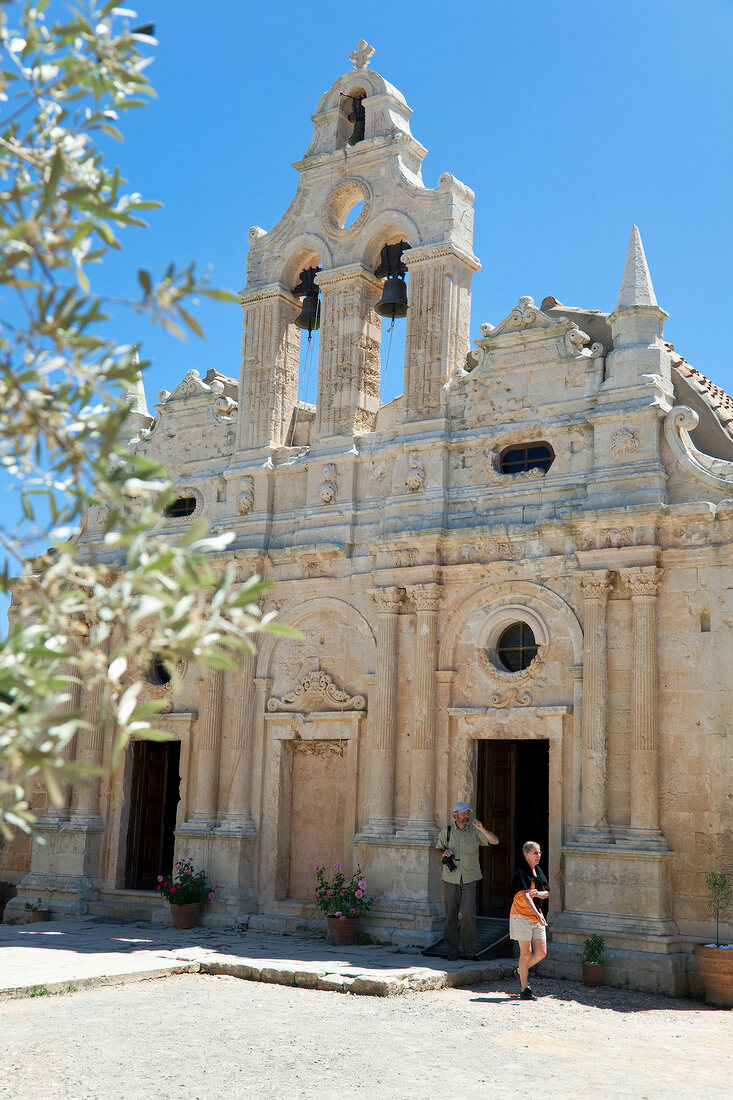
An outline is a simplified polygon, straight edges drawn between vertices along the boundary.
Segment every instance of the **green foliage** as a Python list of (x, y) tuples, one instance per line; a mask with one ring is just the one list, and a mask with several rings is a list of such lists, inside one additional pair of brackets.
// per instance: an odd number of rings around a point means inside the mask
[(31, 989), (29, 996), (32, 997), (50, 996), (51, 992), (45, 984), (41, 986), (36, 986)]
[(725, 872), (706, 872), (705, 879), (708, 906), (716, 921), (716, 947), (720, 947), (719, 928), (720, 917), (733, 910), (733, 877)]
[(326, 917), (336, 917), (343, 920), (366, 915), (374, 905), (379, 903), (380, 898), (366, 894), (366, 882), (359, 867), (348, 880), (344, 874), (340, 863), (335, 863), (332, 868), (335, 873), (332, 879), (325, 866), (318, 865), (314, 868), (317, 881), (313, 899)]
[(40, 897), (37, 899), (37, 903), (27, 902), (24, 905), (24, 910), (31, 912), (37, 911), (45, 908), (42, 900)]
[(582, 961), (586, 963), (602, 963), (604, 959), (605, 943), (604, 939), (599, 935), (595, 934), (585, 939), (584, 945)]
[[(161, 700), (140, 702), (143, 674), (155, 656), (175, 675), (182, 660), (234, 668), (238, 651), (251, 648), (253, 634), (263, 630), (282, 632), (259, 607), (267, 587), (257, 577), (243, 583), (223, 557), (232, 535), (210, 537), (200, 524), (175, 541), (163, 533), (161, 515), (173, 496), (166, 471), (128, 447), (130, 406), (117, 395), (135, 388), (144, 365), (136, 362), (137, 333), (128, 331), (120, 343), (104, 335), (112, 301), (94, 291), (92, 272), (131, 228), (146, 226), (142, 215), (158, 205), (130, 189), (97, 143), (121, 139), (125, 112), (142, 106), (153, 92), (145, 72), (155, 40), (134, 30), (134, 13), (92, 0), (72, 5), (55, 0), (0, 4), (0, 37), (4, 58), (0, 79), (0, 279), (4, 315), (0, 331), (0, 465), (19, 493), (18, 521), (9, 523), (7, 506), (0, 514), (0, 542), (6, 554), (0, 577), (0, 592), (13, 592), (9, 635), (0, 648), (0, 833), (32, 829), (29, 789), (40, 774), (54, 804), (63, 803), (66, 783), (88, 782), (94, 768), (70, 761), (72, 740), (95, 723), (113, 720), (116, 731), (113, 765), (131, 735), (153, 736)], [(209, 286), (192, 265), (179, 270), (171, 264), (157, 278), (142, 266), (129, 297), (115, 300), (178, 336), (204, 333), (189, 309), (191, 299), (202, 295), (226, 302), (236, 301), (230, 292)], [(79, 691), (80, 684), (100, 696), (96, 714), (82, 718)], [(91, 538), (90, 516), (103, 519)]]
[(215, 893), (218, 888), (217, 883), (210, 887), (206, 883), (204, 870), (195, 871), (191, 857), (183, 857), (175, 866), (173, 875), (168, 879), (158, 875), (158, 882), (157, 889), (171, 904), (182, 905), (194, 903), (207, 904), (215, 899)]

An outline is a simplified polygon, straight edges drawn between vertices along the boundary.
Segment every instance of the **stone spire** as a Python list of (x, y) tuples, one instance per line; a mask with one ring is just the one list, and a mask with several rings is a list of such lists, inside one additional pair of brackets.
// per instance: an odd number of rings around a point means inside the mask
[[(127, 404), (131, 410), (131, 415), (135, 414), (150, 418), (146, 402), (146, 398), (143, 379), (140, 371), (138, 370), (135, 383), (132, 388), (122, 387), (120, 391), (120, 399), (123, 404)], [(139, 367), (139, 355), (136, 348), (133, 353), (133, 363)]]
[(633, 224), (629, 241), (619, 294), (616, 306), (616, 311), (636, 307), (658, 307), (638, 227)]

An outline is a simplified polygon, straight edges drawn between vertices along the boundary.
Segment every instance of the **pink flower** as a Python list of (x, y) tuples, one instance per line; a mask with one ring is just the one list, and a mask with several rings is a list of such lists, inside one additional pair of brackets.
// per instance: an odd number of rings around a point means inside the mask
[(361, 899), (363, 896), (363, 891), (361, 890), (357, 890), (355, 894), (356, 898)]
[(333, 866), (334, 870), (340, 870), (341, 868), (341, 864), (339, 863), (335, 863)]
[(213, 891), (208, 894), (208, 896), (209, 900), (213, 900), (215, 898), (215, 894)]
[(312, 895), (313, 900), (317, 900), (317, 895), (318, 894), (314, 893)]
[(356, 913), (356, 909), (355, 908), (351, 908), (350, 910), (350, 914), (353, 915)]
[(317, 863), (314, 867), (314, 871), (316, 871), (316, 872), (320, 869), (318, 864)]
[(379, 898), (378, 896), (375, 900), (374, 904), (379, 904), (381, 900), (380, 896)]
[(360, 880), (358, 883), (358, 887), (363, 890), (366, 888), (366, 884), (365, 880)]
[(342, 895), (346, 895), (347, 894), (347, 890), (344, 888), (342, 888)]
[(157, 881), (158, 883), (162, 883), (164, 881), (162, 875), (158, 875), (160, 876), (157, 876)]
[(331, 890), (327, 890), (326, 895), (328, 897), (332, 896), (333, 891)]
[(160, 882), (157, 886), (157, 890), (160, 891), (161, 891), (161, 887)]
[(217, 890), (219, 888), (218, 885), (219, 884), (214, 884), (213, 889), (213, 890)]
[(347, 918), (345, 916), (341, 915), (339, 915), (339, 920), (342, 921), (346, 921)]
[(334, 916), (340, 918), (341, 920), (342, 916), (341, 911), (339, 911), (334, 914)]

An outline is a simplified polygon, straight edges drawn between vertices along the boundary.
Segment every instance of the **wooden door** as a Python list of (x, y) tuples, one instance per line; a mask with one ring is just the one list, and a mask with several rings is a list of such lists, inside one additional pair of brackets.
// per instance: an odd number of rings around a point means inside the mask
[(171, 871), (175, 822), (179, 783), (178, 768), (180, 746), (178, 742), (161, 743), (141, 741), (132, 745), (133, 758), (126, 884), (127, 889), (152, 890), (156, 888), (158, 875)]
[(479, 851), (483, 878), (479, 886), (478, 911), (481, 916), (507, 917), (509, 909), (509, 886), (514, 869), (515, 833), (516, 742), (487, 740), (478, 742), (477, 815), (480, 821), (500, 839), (497, 846), (484, 847)]

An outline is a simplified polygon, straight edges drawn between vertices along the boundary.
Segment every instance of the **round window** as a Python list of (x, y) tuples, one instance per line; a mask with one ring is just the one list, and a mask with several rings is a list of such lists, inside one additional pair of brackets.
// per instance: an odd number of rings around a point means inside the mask
[(501, 633), (496, 646), (496, 655), (501, 666), (509, 672), (518, 672), (527, 668), (537, 655), (538, 647), (533, 631), (527, 623), (519, 621), (511, 624)]
[(152, 661), (148, 671), (147, 678), (150, 684), (154, 686), (161, 687), (168, 685), (172, 678), (167, 666), (160, 658), (156, 657)]

